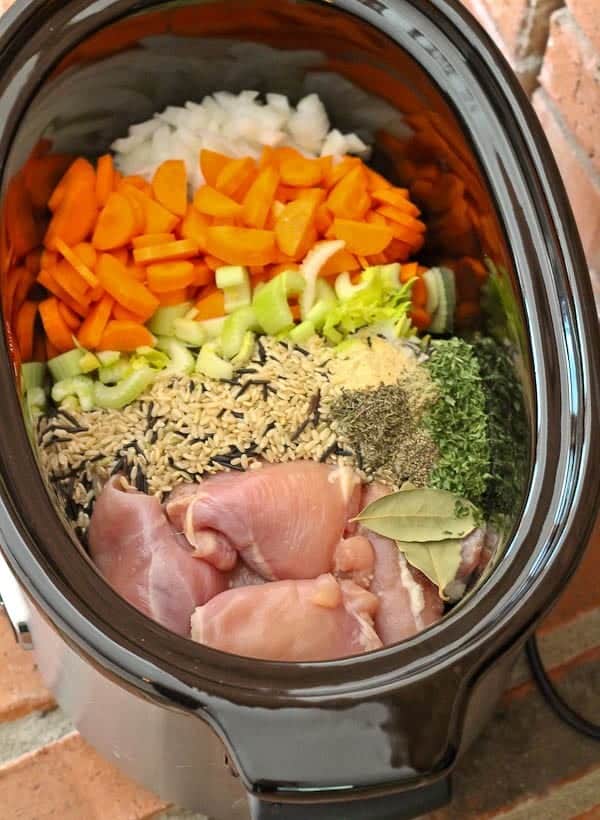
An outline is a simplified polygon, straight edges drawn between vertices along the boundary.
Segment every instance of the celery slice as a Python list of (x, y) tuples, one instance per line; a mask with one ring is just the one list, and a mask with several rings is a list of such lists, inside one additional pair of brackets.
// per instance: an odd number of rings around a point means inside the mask
[(294, 325), (294, 319), (288, 301), (288, 297), (301, 294), (306, 285), (304, 277), (293, 271), (287, 271), (280, 274), (255, 293), (253, 306), (259, 324), (266, 333), (274, 336)]
[(80, 364), (80, 369), (83, 374), (87, 374), (99, 369), (101, 365), (100, 361), (92, 352), (87, 352), (81, 357)]
[(233, 358), (231, 362), (235, 369), (242, 367), (246, 364), (253, 358), (256, 348), (256, 335), (251, 331), (247, 331), (244, 335), (239, 351)]
[(116, 363), (121, 357), (121, 353), (117, 351), (103, 351), (97, 353), (96, 356), (100, 362), (103, 367), (108, 367)]
[(63, 380), (75, 377), (82, 374), (81, 363), (82, 358), (87, 354), (87, 351), (80, 348), (75, 348), (48, 361), (48, 367), (55, 382), (59, 382)]
[(22, 390), (24, 394), (35, 388), (43, 388), (46, 376), (46, 365), (38, 362), (30, 362), (22, 364), (21, 373), (21, 378)]
[(185, 302), (178, 305), (158, 308), (147, 325), (148, 329), (156, 336), (170, 336), (174, 335), (174, 328), (173, 324), (176, 319), (184, 317), (193, 307), (192, 302)]
[(76, 397), (79, 401), (82, 411), (90, 411), (94, 405), (94, 383), (91, 378), (87, 376), (80, 375), (74, 377), (63, 379), (55, 383), (52, 389), (52, 399), (57, 403), (61, 403), (68, 397)]
[(228, 288), (238, 287), (249, 281), (249, 274), (247, 268), (240, 266), (224, 266), (216, 270), (215, 278), (217, 287), (224, 290)]
[(26, 395), (26, 400), (30, 409), (39, 411), (45, 408), (47, 401), (46, 393), (41, 386), (36, 386), (29, 389)]
[(104, 384), (116, 384), (129, 376), (134, 371), (130, 363), (127, 359), (119, 359), (114, 364), (100, 368), (98, 375), (100, 382)]
[(210, 339), (216, 339), (220, 337), (227, 317), (222, 317), (220, 318), (210, 319), (197, 322), (203, 329), (207, 338)]
[(379, 267), (379, 273), (383, 282), (388, 287), (399, 288), (403, 285), (400, 280), (401, 266), (399, 263), (393, 263), (385, 265)]
[(248, 306), (239, 309), (227, 317), (224, 324), (220, 339), (220, 349), (225, 358), (231, 359), (239, 353), (247, 331), (259, 329), (255, 311), (252, 307)]
[(174, 335), (177, 340), (190, 346), (199, 349), (206, 340), (207, 336), (206, 332), (201, 323), (190, 319), (183, 318), (175, 319), (174, 326)]
[(137, 399), (153, 382), (156, 373), (151, 367), (144, 367), (135, 371), (112, 387), (107, 386), (98, 382), (94, 384), (94, 398), (96, 406), (105, 409), (121, 409)]
[(190, 374), (194, 371), (195, 359), (184, 343), (176, 339), (165, 337), (160, 337), (157, 343), (160, 350), (165, 352), (171, 361), (166, 369), (170, 372)]
[(296, 344), (301, 344), (315, 335), (316, 329), (312, 321), (305, 320), (291, 331), (289, 335), (290, 339)]
[(231, 363), (221, 358), (217, 353), (217, 344), (213, 342), (209, 342), (204, 345), (199, 354), (196, 364), (196, 372), (203, 374), (208, 377), (217, 380), (228, 380), (233, 377), (234, 369)]

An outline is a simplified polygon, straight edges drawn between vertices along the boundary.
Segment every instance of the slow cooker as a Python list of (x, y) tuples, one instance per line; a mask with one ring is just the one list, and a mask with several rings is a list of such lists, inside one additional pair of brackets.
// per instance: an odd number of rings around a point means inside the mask
[[(451, 171), (466, 187), (469, 207), (459, 229), (431, 231), (425, 253), (433, 261), (455, 253), (457, 244), (490, 259), (504, 282), (502, 309), (520, 359), (520, 371), (529, 414), (531, 449), (527, 489), (504, 554), (486, 581), (440, 623), (405, 643), (362, 656), (327, 663), (275, 664), (222, 654), (173, 635), (134, 610), (108, 587), (62, 519), (44, 484), (24, 425), (8, 333), (0, 338), (0, 379), (3, 402), (0, 430), (0, 533), (6, 562), (0, 589), (23, 644), (31, 641), (44, 680), (85, 737), (108, 759), (163, 797), (221, 820), (251, 818), (406, 818), (425, 813), (449, 800), (451, 771), (493, 712), (518, 652), (573, 573), (588, 540), (600, 493), (600, 476), (592, 448), (600, 433), (600, 342), (585, 261), (567, 199), (545, 137), (525, 97), (497, 48), (455, 0), (242, 0), (153, 2), (146, 0), (19, 0), (0, 22), (0, 159), (3, 201), (9, 183), (41, 138), (50, 138), (58, 150), (100, 154), (129, 125), (162, 108), (220, 89), (282, 90), (296, 97), (320, 73), (334, 80), (323, 84), (323, 98), (342, 128), (370, 128), (376, 139), (374, 164), (408, 183), (423, 163)], [(366, 99), (382, 101), (407, 124), (390, 136), (379, 120), (381, 105), (367, 105)]]

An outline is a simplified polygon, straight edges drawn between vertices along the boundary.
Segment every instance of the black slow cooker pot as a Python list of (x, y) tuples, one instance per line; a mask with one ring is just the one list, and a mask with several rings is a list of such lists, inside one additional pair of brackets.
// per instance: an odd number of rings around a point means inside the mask
[[(588, 540), (600, 486), (592, 445), (599, 438), (599, 343), (592, 294), (577, 232), (553, 158), (534, 114), (498, 50), (455, 0), (273, 0), (222, 2), (123, 0), (19, 0), (0, 22), (0, 157), (3, 193), (40, 138), (50, 136), (57, 150), (99, 154), (130, 125), (159, 109), (221, 88), (283, 91), (298, 97), (316, 71), (347, 80), (403, 115), (408, 129), (390, 136), (373, 108), (329, 81), (321, 85), (322, 95), (342, 129), (371, 127), (376, 136), (375, 165), (410, 185), (428, 163), (459, 176), (468, 194), (467, 219), (452, 231), (433, 218), (424, 257), (432, 261), (460, 253), (491, 257), (503, 277), (506, 298), (501, 301), (518, 350), (530, 424), (531, 465), (526, 494), (505, 553), (488, 579), (443, 621), (408, 642), (375, 653), (330, 663), (274, 664), (221, 654), (170, 634), (121, 600), (103, 581), (62, 520), (42, 481), (23, 421), (6, 332), (0, 340), (0, 377), (3, 400), (0, 430), (0, 525), (3, 552), (27, 599), (28, 613), (17, 616), (22, 638), (29, 630), (44, 679), (85, 736), (108, 758), (163, 797), (218, 818), (403, 818), (425, 813), (448, 799), (450, 771), (492, 713), (520, 647), (567, 582)], [(278, 50), (264, 63), (264, 45)], [(15, 590), (3, 590), (15, 609)], [(218, 62), (226, 49), (230, 63)]]

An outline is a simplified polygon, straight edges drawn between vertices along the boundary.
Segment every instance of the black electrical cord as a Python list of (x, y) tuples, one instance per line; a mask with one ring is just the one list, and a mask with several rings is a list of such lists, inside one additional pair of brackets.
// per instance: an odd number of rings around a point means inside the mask
[(526, 656), (534, 679), (547, 703), (559, 718), (577, 732), (594, 740), (600, 741), (600, 725), (596, 725), (582, 717), (569, 706), (560, 695), (549, 678), (540, 655), (536, 636), (534, 634), (526, 643)]

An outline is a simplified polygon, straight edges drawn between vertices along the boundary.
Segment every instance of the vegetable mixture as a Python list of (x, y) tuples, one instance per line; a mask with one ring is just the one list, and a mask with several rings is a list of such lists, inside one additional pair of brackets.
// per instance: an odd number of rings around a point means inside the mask
[[(378, 648), (422, 631), (487, 575), (520, 499), (527, 464), (525, 411), (508, 344), (466, 329), (484, 326), (480, 295), (494, 291), (485, 265), (468, 257), (431, 268), (418, 261), (428, 230), (408, 192), (365, 164), (371, 150), (357, 135), (332, 131), (321, 101), (313, 94), (293, 107), (285, 97), (244, 92), (238, 96), (218, 94), (136, 125), (97, 161), (54, 155), (41, 144), (10, 187), (5, 211), (13, 263), (4, 286), (3, 303), (21, 370), (25, 409), (45, 472), (63, 509), (107, 580), (133, 604), (169, 628), (226, 651), (279, 660), (327, 659)], [(192, 116), (203, 147), (167, 158), (164, 149)], [(271, 641), (258, 626), (287, 599), (297, 600), (296, 612), (283, 619), (281, 640)], [(250, 106), (260, 127), (247, 117), (247, 136), (228, 145), (221, 135), (227, 120)], [(131, 589), (121, 572), (130, 560), (142, 575)], [(130, 530), (142, 516), (154, 523), (136, 542)], [(158, 558), (171, 568), (160, 583), (148, 569)], [(298, 634), (313, 621), (320, 640), (300, 639)], [(169, 585), (181, 604), (160, 598)], [(232, 637), (226, 612), (240, 625)]]

